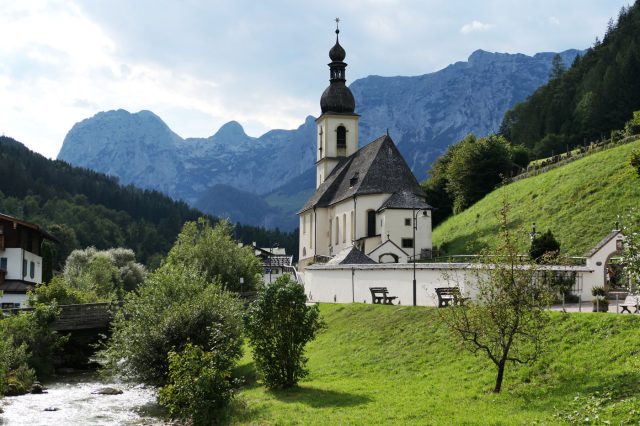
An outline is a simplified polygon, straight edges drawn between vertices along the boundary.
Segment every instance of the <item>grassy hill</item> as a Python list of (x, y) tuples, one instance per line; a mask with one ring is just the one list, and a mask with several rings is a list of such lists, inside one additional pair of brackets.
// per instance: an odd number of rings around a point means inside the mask
[(622, 217), (631, 209), (640, 205), (640, 179), (628, 163), (630, 151), (640, 148), (640, 140), (631, 143), (594, 154), (543, 174), (518, 181), (496, 190), (460, 214), (451, 217), (437, 227), (433, 234), (433, 242), (445, 250), (447, 254), (475, 253), (494, 242), (498, 225), (496, 214), (505, 196), (511, 206), (511, 218), (516, 226), (520, 226), (523, 232), (530, 232), (532, 222), (536, 222), (538, 232), (543, 232), (550, 228), (561, 244), (562, 253), (581, 256), (612, 230), (618, 214)]
[(637, 351), (640, 340), (640, 317), (635, 315), (553, 313), (550, 326), (548, 351), (532, 366), (520, 367), (508, 366), (502, 394), (491, 394), (495, 378), (495, 369), (485, 358), (472, 355), (458, 347), (438, 320), (438, 310), (433, 308), (368, 305), (321, 305), (321, 312), (328, 326), (307, 348), (310, 375), (296, 389), (268, 391), (256, 380), (252, 357), (247, 353), (238, 372), (248, 378), (230, 417), (233, 424), (474, 424), (566, 424), (573, 423), (602, 424), (637, 424), (640, 419), (640, 358)]

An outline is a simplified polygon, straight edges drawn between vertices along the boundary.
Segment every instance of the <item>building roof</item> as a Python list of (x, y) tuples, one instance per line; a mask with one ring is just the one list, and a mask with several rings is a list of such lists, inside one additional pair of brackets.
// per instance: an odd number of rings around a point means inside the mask
[(372, 259), (359, 250), (354, 246), (352, 246), (342, 250), (335, 256), (326, 263), (329, 265), (334, 265), (357, 264), (374, 264), (378, 263)]
[(57, 238), (50, 234), (48, 232), (38, 225), (33, 223), (27, 222), (23, 220), (4, 214), (0, 213), (0, 220), (4, 220), (16, 223), (28, 228), (38, 231), (45, 238), (55, 242), (60, 242)]
[(620, 234), (621, 234), (621, 230), (612, 230), (611, 232), (598, 243), (597, 243), (595, 247), (589, 251), (586, 255), (586, 257), (591, 257), (597, 253), (601, 249), (609, 242)]
[(395, 193), (386, 200), (379, 209), (378, 211), (381, 211), (385, 209), (417, 209), (430, 210), (433, 208), (428, 204), (426, 203), (426, 199), (424, 195), (418, 195), (410, 191), (403, 190)]
[(326, 207), (343, 200), (357, 195), (405, 192), (412, 193), (419, 197), (425, 197), (424, 192), (392, 140), (388, 135), (384, 135), (360, 149), (350, 156), (342, 158), (325, 180), (301, 209), (299, 213), (315, 207)]

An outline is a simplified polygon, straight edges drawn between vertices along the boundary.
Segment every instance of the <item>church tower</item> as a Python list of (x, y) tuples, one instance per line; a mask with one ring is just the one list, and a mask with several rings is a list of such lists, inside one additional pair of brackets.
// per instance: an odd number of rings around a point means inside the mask
[[(317, 173), (316, 188), (318, 188), (342, 158), (350, 156), (358, 150), (358, 125), (359, 115), (355, 113), (355, 100), (351, 91), (346, 85), (345, 70), (347, 65), (344, 61), (347, 53), (339, 43), (339, 29), (336, 27), (336, 42), (329, 52), (331, 61), (328, 65), (330, 69), (330, 84), (321, 96), (320, 103), (322, 115), (316, 120), (317, 126)], [(340, 19), (336, 19), (337, 24)]]

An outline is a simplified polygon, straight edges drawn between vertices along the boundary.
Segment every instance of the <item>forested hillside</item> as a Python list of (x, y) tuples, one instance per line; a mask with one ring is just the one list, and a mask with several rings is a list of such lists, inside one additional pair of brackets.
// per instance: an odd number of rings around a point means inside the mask
[[(157, 191), (143, 190), (130, 186), (120, 186), (116, 178), (89, 170), (72, 166), (62, 161), (52, 161), (27, 149), (24, 145), (8, 137), (0, 137), (0, 211), (42, 225), (60, 239), (58, 262), (64, 259), (66, 254), (72, 249), (90, 246), (100, 249), (121, 246), (133, 249), (141, 262), (153, 265), (158, 263), (172, 245), (184, 222), (198, 218), (204, 214), (182, 202), (173, 200)], [(248, 226), (235, 225), (236, 238), (246, 243), (256, 242), (260, 245), (267, 246), (277, 243), (289, 253), (297, 254), (297, 237), (295, 233), (286, 233)], [(209, 217), (214, 223), (217, 218)]]
[(621, 9), (617, 22), (611, 20), (602, 41), (597, 39), (593, 46), (581, 57), (577, 57), (572, 66), (566, 71), (560, 62), (556, 62), (549, 83), (539, 88), (524, 102), (517, 105), (505, 114), (500, 132), (514, 144), (527, 146), (538, 158), (563, 152), (568, 148), (608, 137), (613, 129), (620, 129), (632, 116), (633, 111), (640, 110), (640, 2), (636, 1), (633, 6)]

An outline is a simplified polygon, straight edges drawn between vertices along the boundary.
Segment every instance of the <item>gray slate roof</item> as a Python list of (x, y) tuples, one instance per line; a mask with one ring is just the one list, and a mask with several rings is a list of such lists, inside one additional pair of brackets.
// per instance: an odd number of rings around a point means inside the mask
[(424, 195), (420, 196), (412, 192), (403, 190), (395, 193), (387, 199), (379, 209), (378, 211), (381, 211), (385, 209), (427, 209), (431, 211), (432, 207), (426, 203)]
[(341, 251), (328, 262), (327, 261), (327, 265), (359, 264), (374, 264), (378, 263), (372, 259), (356, 248), (357, 247), (352, 246)]
[(332, 171), (299, 212), (303, 212), (314, 207), (326, 207), (355, 195), (387, 193), (394, 193), (404, 191), (415, 194), (424, 198), (424, 192), (392, 140), (388, 135), (384, 135), (347, 157), (341, 159)]
[(597, 253), (603, 247), (610, 241), (621, 233), (621, 231), (619, 230), (613, 230), (605, 237), (592, 249), (586, 254), (586, 257), (591, 257)]

